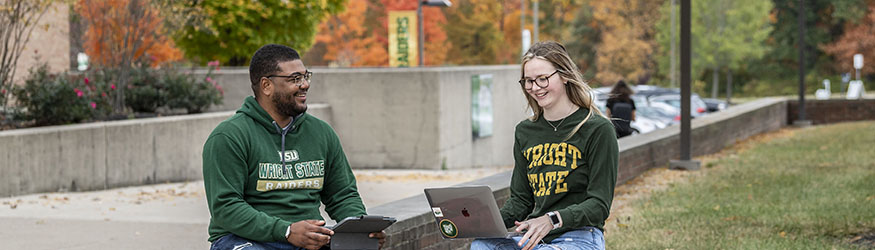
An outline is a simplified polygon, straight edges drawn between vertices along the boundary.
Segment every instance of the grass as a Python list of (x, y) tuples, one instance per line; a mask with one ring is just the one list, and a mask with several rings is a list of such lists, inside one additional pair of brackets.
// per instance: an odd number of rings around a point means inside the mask
[[(869, 121), (820, 126), (801, 129), (787, 129), (740, 143), (720, 153), (717, 158), (705, 161), (701, 173), (690, 175), (686, 181), (676, 183), (665, 189), (631, 203), (631, 214), (609, 221), (606, 236), (608, 249), (856, 249), (875, 248), (875, 205), (875, 122)], [(871, 240), (860, 244), (860, 238)]]

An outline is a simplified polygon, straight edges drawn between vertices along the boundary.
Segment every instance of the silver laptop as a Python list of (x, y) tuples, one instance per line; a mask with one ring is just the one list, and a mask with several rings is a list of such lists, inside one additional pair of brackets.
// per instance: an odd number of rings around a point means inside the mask
[(492, 191), (488, 186), (465, 186), (461, 187), (428, 188), (424, 190), (440, 233), (445, 238), (506, 238), (519, 235), (516, 231), (509, 233), (503, 222)]

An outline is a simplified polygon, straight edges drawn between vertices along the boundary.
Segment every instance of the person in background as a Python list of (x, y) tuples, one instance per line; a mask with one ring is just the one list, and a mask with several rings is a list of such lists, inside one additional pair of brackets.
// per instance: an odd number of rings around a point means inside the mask
[[(306, 100), (313, 73), (304, 66), (297, 51), (284, 45), (269, 44), (258, 49), (252, 57), (249, 70), (251, 85), (254, 95), (246, 98), (237, 113), (221, 123), (212, 131), (204, 145), (202, 158), (205, 190), (211, 217), (209, 227), (211, 249), (320, 249), (328, 244), (334, 232), (325, 227), (319, 208), (323, 203), (328, 214), (336, 221), (349, 217), (365, 215), (366, 211), (357, 189), (356, 182), (337, 135), (327, 123), (308, 114)], [(384, 232), (373, 232), (368, 236), (378, 239), (381, 247), (385, 240)]]
[(619, 80), (612, 89), (606, 102), (606, 112), (614, 125), (618, 139), (632, 134), (631, 121), (635, 121), (635, 112), (636, 108), (634, 100), (632, 100), (631, 95), (635, 93), (633, 91), (623, 80)]
[(501, 215), (507, 228), (515, 227), (522, 236), (505, 239), (477, 239), (471, 245), (471, 249), (605, 249), (603, 229), (611, 207), (618, 170), (618, 145), (614, 129), (611, 123), (593, 103), (588, 85), (563, 45), (556, 42), (540, 42), (533, 45), (523, 57), (520, 86), (534, 116), (520, 122), (516, 127), (513, 153), (515, 161), (510, 187), (510, 196), (501, 209)]

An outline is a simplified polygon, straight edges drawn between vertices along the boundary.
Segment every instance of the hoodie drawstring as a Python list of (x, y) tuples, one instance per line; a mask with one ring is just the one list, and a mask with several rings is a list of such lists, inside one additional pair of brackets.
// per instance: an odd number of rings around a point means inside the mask
[(273, 122), (278, 133), (281, 134), (281, 147), (280, 156), (282, 165), (283, 173), (284, 176), (288, 176), (288, 173), (286, 169), (285, 158), (285, 147), (286, 135), (289, 130), (295, 126), (291, 125), (293, 124), (294, 120), (285, 128), (280, 128), (278, 124), (274, 121)]

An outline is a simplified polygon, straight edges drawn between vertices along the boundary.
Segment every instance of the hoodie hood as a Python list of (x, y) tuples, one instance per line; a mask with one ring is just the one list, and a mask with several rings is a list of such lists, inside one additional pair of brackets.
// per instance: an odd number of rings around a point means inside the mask
[[(245, 98), (242, 107), (237, 110), (236, 113), (241, 113), (251, 118), (268, 131), (273, 134), (280, 134), (282, 128), (279, 128), (275, 123), (273, 119), (258, 103), (252, 95)], [(293, 118), (290, 130), (294, 131), (303, 121), (307, 117), (306, 113), (303, 113)]]

